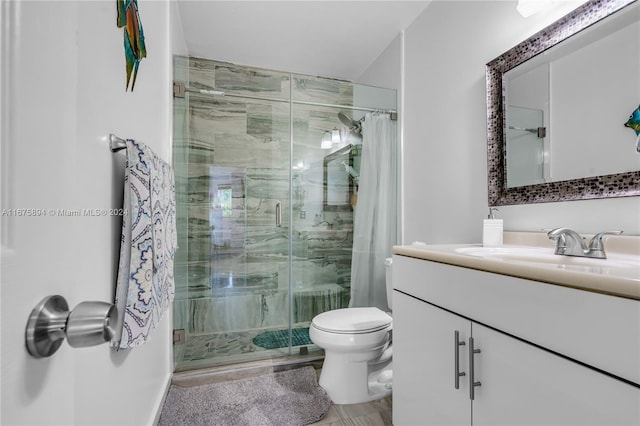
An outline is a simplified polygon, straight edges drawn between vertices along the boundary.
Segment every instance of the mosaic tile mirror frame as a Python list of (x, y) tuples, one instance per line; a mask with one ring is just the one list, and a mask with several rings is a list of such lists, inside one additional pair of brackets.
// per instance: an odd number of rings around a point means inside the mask
[(587, 199), (634, 196), (640, 195), (640, 171), (634, 171), (515, 187), (507, 187), (505, 168), (506, 162), (505, 135), (505, 73), (513, 68), (637, 1), (638, 0), (591, 0), (559, 20), (535, 34), (490, 62), (486, 66), (487, 125), (488, 159), (488, 196), (489, 206), (512, 205)]

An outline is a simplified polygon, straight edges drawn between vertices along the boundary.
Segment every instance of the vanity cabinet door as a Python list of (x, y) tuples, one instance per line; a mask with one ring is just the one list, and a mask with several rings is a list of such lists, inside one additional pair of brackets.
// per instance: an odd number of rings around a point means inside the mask
[[(469, 398), (468, 375), (468, 351), (466, 345), (454, 348), (454, 332), (458, 330), (460, 341), (467, 342), (471, 331), (470, 321), (394, 290), (393, 309), (394, 334), (393, 339), (394, 352), (393, 369), (393, 424), (397, 426), (408, 425), (471, 425), (471, 406)], [(459, 389), (455, 389), (455, 352), (456, 348), (459, 352), (459, 370), (466, 373), (459, 379)]]
[(483, 326), (473, 323), (472, 328), (474, 344), (481, 352), (475, 355), (475, 381), (481, 382), (481, 386), (476, 387), (473, 405), (473, 425), (640, 425), (640, 389), (514, 338)]

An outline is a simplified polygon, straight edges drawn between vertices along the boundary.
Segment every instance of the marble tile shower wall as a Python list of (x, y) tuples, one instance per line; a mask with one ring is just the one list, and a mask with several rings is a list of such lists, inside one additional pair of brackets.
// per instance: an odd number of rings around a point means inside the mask
[[(309, 321), (316, 313), (347, 306), (349, 301), (353, 216), (351, 211), (323, 212), (323, 158), (328, 152), (320, 149), (320, 141), (325, 131), (340, 125), (337, 115), (341, 109), (295, 103), (290, 107), (289, 98), (300, 101), (350, 106), (353, 102), (353, 85), (347, 82), (241, 66), (201, 59), (177, 57), (174, 66), (188, 69), (188, 86), (192, 88), (222, 90), (226, 93), (248, 97), (215, 97), (190, 93), (184, 103), (176, 102), (174, 129), (174, 149), (180, 246), (176, 260), (175, 328), (184, 328), (189, 333), (207, 333), (286, 326), (289, 319), (289, 227), (292, 227), (292, 259), (293, 323)], [(283, 226), (275, 226), (276, 201), (282, 202)], [(221, 190), (232, 193), (230, 203), (223, 200)], [(290, 161), (290, 133), (293, 129), (293, 157)], [(270, 98), (266, 102), (252, 97)]]

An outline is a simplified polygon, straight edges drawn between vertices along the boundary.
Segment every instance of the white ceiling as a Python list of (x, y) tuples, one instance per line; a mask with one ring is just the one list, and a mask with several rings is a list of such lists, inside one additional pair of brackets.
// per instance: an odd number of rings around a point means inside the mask
[(428, 6), (428, 1), (253, 1), (177, 0), (189, 55), (241, 64), (307, 74), (351, 80), (357, 80), (398, 34), (409, 26), (414, 19)]

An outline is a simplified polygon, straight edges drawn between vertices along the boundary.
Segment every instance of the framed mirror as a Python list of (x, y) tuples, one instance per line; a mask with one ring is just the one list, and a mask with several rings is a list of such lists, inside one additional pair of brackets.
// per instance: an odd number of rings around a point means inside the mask
[[(567, 15), (501, 55), (486, 65), (488, 165), (488, 206), (524, 204), (640, 195), (640, 153), (636, 151), (634, 132), (623, 125), (640, 101), (640, 46), (639, 27), (640, 5), (638, 0), (591, 0)], [(622, 43), (632, 43), (630, 50)], [(593, 65), (585, 63), (586, 58), (593, 61)], [(603, 57), (618, 52), (619, 56)]]
[(326, 212), (352, 211), (352, 197), (356, 192), (356, 181), (359, 170), (360, 145), (348, 145), (324, 157), (323, 164), (323, 178), (324, 186), (323, 209)]

